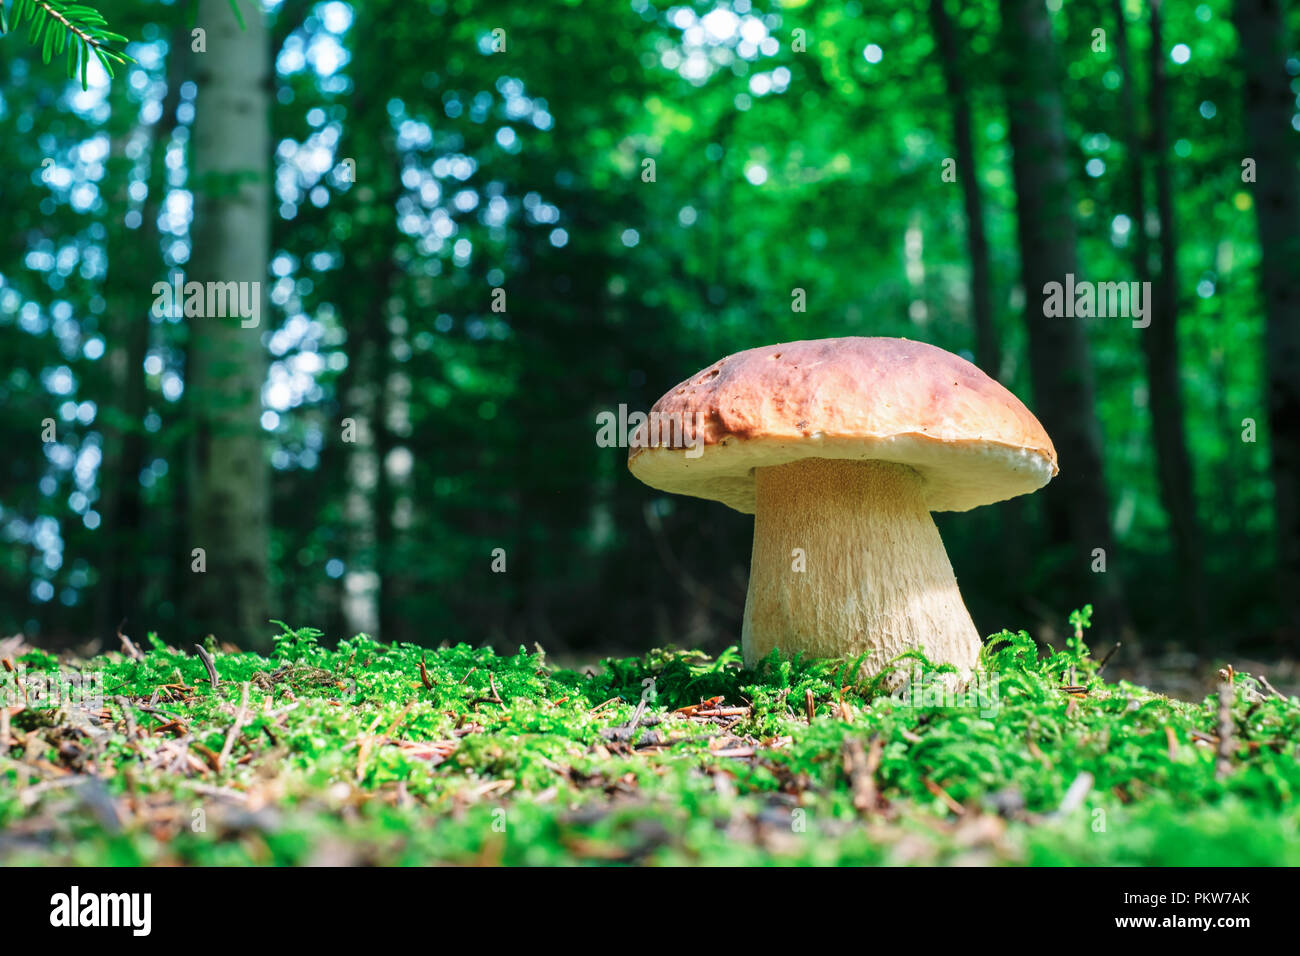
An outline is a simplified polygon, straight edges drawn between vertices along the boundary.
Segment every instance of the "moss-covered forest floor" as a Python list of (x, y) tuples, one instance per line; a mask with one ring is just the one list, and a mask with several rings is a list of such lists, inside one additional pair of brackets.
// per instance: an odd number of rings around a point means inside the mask
[[(312, 629), (286, 630), (269, 657), (210, 648), (213, 666), (156, 638), (81, 662), (31, 650), (4, 659), (0, 715), (0, 864), (836, 864), (961, 864), (1300, 865), (1300, 703), (1259, 678), (1225, 668), (1218, 691), (1194, 702), (1173, 699), (1110, 677), (1082, 641), (1087, 616), (1074, 616), (1076, 635), (1061, 652), (1039, 649), (1027, 635), (1004, 632), (989, 639), (977, 680), (961, 692), (913, 660), (881, 679), (855, 682), (853, 665), (772, 660), (755, 671), (743, 669), (734, 651), (712, 659), (698, 652), (660, 651), (580, 671), (551, 667), (541, 652), (503, 656), (464, 645), (436, 650), (379, 644), (362, 635), (326, 650)], [(89, 711), (60, 699), (56, 676), (80, 672), (103, 684)]]

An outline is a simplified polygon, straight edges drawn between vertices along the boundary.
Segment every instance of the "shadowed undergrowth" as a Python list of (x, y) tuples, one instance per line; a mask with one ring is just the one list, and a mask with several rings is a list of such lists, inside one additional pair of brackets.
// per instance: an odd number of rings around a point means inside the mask
[[(380, 644), (362, 635), (326, 650), (312, 629), (283, 630), (270, 657), (212, 651), (216, 688), (203, 660), (151, 637), (146, 651), (64, 662), (37, 650), (8, 663), (8, 737), (0, 736), (0, 864), (97, 864), (766, 863), (1300, 864), (1300, 705), (1247, 674), (1225, 672), (1222, 692), (1199, 702), (1176, 701), (1125, 682), (1108, 683), (1082, 640), (1086, 611), (1065, 651), (1042, 652), (1024, 632), (991, 637), (975, 680), (960, 692), (918, 657), (871, 681), (858, 681), (854, 664), (770, 659), (751, 672), (732, 649), (715, 659), (697, 652), (659, 650), (583, 672), (551, 668), (541, 652), (502, 656), (463, 645), (435, 650)], [(103, 707), (89, 714), (33, 698), (40, 679), (77, 670), (102, 677)]]

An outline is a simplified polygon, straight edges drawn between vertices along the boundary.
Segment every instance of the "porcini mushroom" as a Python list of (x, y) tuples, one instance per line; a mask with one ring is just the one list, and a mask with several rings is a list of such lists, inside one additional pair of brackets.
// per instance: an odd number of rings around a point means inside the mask
[(744, 660), (751, 666), (775, 648), (787, 655), (852, 659), (864, 654), (863, 675), (877, 674), (897, 655), (917, 647), (935, 664), (952, 664), (965, 677), (977, 662), (981, 645), (930, 512), (965, 510), (1036, 491), (1058, 472), (1055, 448), (1039, 422), (1013, 394), (970, 363), (937, 347), (904, 339), (850, 337), (792, 342), (747, 350), (723, 359), (664, 394), (632, 439), (628, 467), (637, 478), (658, 490), (716, 500), (755, 517), (752, 559), (742, 634)]

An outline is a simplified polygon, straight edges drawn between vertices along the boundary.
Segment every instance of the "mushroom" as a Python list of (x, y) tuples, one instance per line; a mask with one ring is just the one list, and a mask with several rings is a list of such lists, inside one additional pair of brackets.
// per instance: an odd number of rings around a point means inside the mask
[(862, 676), (878, 674), (898, 655), (917, 647), (935, 664), (952, 664), (965, 679), (977, 662), (982, 643), (961, 596), (931, 511), (962, 511), (1035, 491), (1058, 473), (1055, 448), (1039, 422), (1014, 395), (972, 364), (935, 346), (897, 338), (849, 337), (795, 342), (750, 349), (723, 359), (664, 394), (631, 438), (628, 465), (635, 477), (661, 491), (712, 499), (755, 517), (751, 569), (742, 630), (743, 660), (751, 667), (773, 650), (819, 658), (864, 658)]

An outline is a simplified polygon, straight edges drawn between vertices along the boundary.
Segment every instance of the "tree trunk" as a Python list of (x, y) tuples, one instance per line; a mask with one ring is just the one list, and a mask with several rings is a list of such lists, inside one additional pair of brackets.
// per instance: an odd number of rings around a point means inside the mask
[[(1017, 200), (1018, 234), (1035, 410), (1060, 453), (1060, 474), (1042, 493), (1051, 538), (1068, 544), (1072, 603), (1085, 604), (1091, 591), (1098, 611), (1098, 626), (1110, 634), (1127, 628), (1128, 619), (1114, 558), (1108, 496), (1103, 473), (1102, 433), (1095, 412), (1093, 370), (1088, 339), (1080, 318), (1045, 316), (1044, 301), (1047, 283), (1062, 283), (1077, 270), (1075, 226), (1071, 217), (1069, 169), (1066, 158), (1064, 107), (1049, 16), (1041, 0), (1002, 0), (1003, 49), (1009, 51), (1005, 80)], [(1091, 573), (1097, 548), (1104, 550), (1106, 573)]]
[(396, 254), (405, 241), (397, 223), (397, 204), (405, 192), (401, 183), (402, 159), (385, 105), (391, 92), (390, 78), (383, 65), (388, 39), (381, 19), (359, 19), (352, 36), (358, 70), (341, 154), (355, 159), (357, 183), (344, 195), (341, 207), (350, 211), (352, 234), (346, 266), (357, 278), (345, 303), (351, 362), (341, 398), (345, 415), (357, 421), (357, 442), (348, 448), (346, 506), (348, 555), (344, 586), (344, 615), (349, 633), (365, 632), (391, 642), (398, 638), (399, 619), (395, 613), (391, 575), (396, 537), (393, 521), (396, 491), (387, 470), (389, 455), (397, 443), (390, 423), (393, 336), (390, 323), (402, 273)]
[(984, 223), (982, 199), (980, 194), (973, 139), (972, 111), (965, 76), (958, 66), (958, 44), (953, 25), (945, 8), (945, 0), (930, 0), (930, 18), (949, 99), (952, 105), (957, 171), (962, 190), (967, 230), (967, 246), (970, 259), (972, 316), (975, 329), (975, 354), (977, 363), (990, 377), (999, 378), (1001, 360), (1000, 344), (994, 321), (990, 258)]
[[(929, 14), (949, 101), (952, 105), (954, 145), (967, 229), (966, 239), (971, 272), (970, 285), (971, 311), (975, 333), (974, 353), (977, 365), (993, 378), (1001, 378), (1002, 352), (994, 314), (991, 260), (986, 233), (973, 134), (973, 114), (966, 70), (961, 67), (959, 51), (967, 48), (959, 37), (943, 0), (930, 0)], [(1007, 544), (1005, 554), (1008, 584), (1017, 605), (1024, 603), (1023, 585), (1027, 578), (1027, 548), (1025, 544), (1026, 502), (1021, 499), (1012, 499), (980, 512), (975, 520), (981, 522), (981, 530), (1000, 529)]]
[[(247, 328), (239, 315), (222, 318), (207, 314), (185, 319), (190, 335), (188, 387), (193, 431), (190, 440), (190, 547), (205, 549), (206, 572), (193, 572), (189, 591), (191, 637), (200, 638), (209, 632), (244, 646), (265, 647), (269, 642), (269, 477), (260, 425), (266, 358), (261, 342), (266, 322)], [(266, 312), (265, 280), (269, 255), (271, 57), (264, 14), (257, 7), (243, 7), (246, 28), (240, 29), (227, 0), (200, 0), (197, 25), (206, 30), (206, 52), (195, 55), (197, 96), (191, 162), (195, 196), (193, 251), (186, 282), (250, 283), (263, 319)]]
[(1285, 18), (1280, 0), (1235, 0), (1232, 17), (1240, 38), (1244, 77), (1244, 101), (1248, 155), (1255, 163), (1254, 205), (1261, 252), (1261, 288), (1266, 317), (1266, 351), (1272, 479), (1274, 483), (1278, 589), (1286, 633), (1293, 638), (1300, 635), (1300, 291), (1296, 279), (1296, 267), (1300, 260), (1300, 185), (1294, 132), (1291, 127), (1294, 99), (1285, 65), (1289, 49)]
[[(146, 556), (157, 543), (146, 530), (140, 479), (147, 451), (144, 426), (148, 402), (144, 365), (150, 342), (152, 322), (147, 309), (140, 307), (140, 288), (149, 288), (159, 275), (162, 260), (157, 222), (167, 185), (166, 153), (176, 127), (188, 32), (177, 29), (171, 32), (167, 62), (167, 90), (161, 105), (161, 116), (149, 130), (150, 149), (147, 197), (140, 210), (141, 220), (132, 240), (112, 249), (105, 286), (113, 332), (108, 362), (114, 396), (100, 405), (121, 415), (117, 422), (105, 415), (104, 464), (101, 470), (103, 533), (109, 548), (96, 601), (97, 633), (107, 640), (123, 620), (130, 618), (136, 631), (157, 630), (156, 605), (147, 602), (144, 585)], [(115, 208), (128, 209), (125, 176)], [(113, 155), (118, 155), (126, 139), (114, 140)], [(167, 591), (156, 587), (151, 597), (159, 601)], [(121, 161), (129, 167), (130, 161), (123, 156)]]
[[(1148, 108), (1152, 126), (1150, 152), (1155, 158), (1156, 209), (1159, 226), (1160, 269), (1153, 290), (1150, 327), (1139, 330), (1145, 358), (1158, 479), (1163, 507), (1169, 521), (1181, 591), (1189, 605), (1189, 628), (1200, 645), (1208, 638), (1201, 537), (1186, 437), (1177, 332), (1178, 305), (1177, 251), (1168, 150), (1166, 80), (1159, 0), (1152, 0), (1148, 67), (1151, 80)], [(1123, 82), (1121, 99), (1128, 156), (1129, 201), (1135, 245), (1136, 278), (1144, 285), (1151, 280), (1150, 243), (1148, 236), (1143, 144), (1138, 125), (1136, 74), (1131, 67), (1127, 28), (1121, 0), (1113, 0), (1112, 12), (1116, 19), (1116, 50)]]

